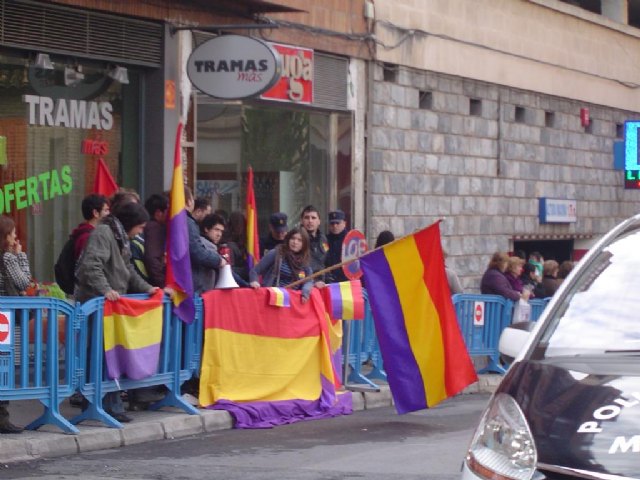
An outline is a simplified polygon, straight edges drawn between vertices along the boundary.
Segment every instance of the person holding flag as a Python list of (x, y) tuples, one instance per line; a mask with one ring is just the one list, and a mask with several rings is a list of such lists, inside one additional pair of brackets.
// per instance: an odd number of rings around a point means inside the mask
[(260, 260), (260, 246), (257, 225), (257, 210), (255, 198), (253, 176), (253, 171), (252, 167), (249, 167), (246, 197), (246, 209), (247, 213), (246, 218), (247, 222), (246, 233), (247, 265), (250, 272)]

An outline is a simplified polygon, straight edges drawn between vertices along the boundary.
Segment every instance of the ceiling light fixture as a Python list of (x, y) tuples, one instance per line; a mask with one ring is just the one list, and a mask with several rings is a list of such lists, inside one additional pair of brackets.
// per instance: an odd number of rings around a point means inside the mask
[(51, 60), (49, 54), (42, 53), (38, 53), (36, 57), (35, 64), (36, 67), (41, 69), (48, 70), (52, 70), (54, 69), (54, 65)]
[(82, 66), (79, 65), (74, 68), (74, 67), (65, 66), (64, 73), (64, 82), (66, 86), (75, 86), (83, 80), (85, 76), (82, 72)]
[(122, 84), (129, 84), (128, 72), (127, 68), (119, 66), (114, 66), (107, 71), (107, 76), (118, 82)]

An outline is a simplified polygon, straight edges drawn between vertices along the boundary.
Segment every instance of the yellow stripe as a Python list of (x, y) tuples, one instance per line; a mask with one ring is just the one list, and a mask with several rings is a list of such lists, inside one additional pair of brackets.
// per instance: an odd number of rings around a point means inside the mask
[(349, 319), (354, 319), (354, 303), (353, 294), (350, 282), (339, 282), (342, 301), (342, 318)]
[(284, 292), (277, 288), (274, 288), (274, 289), (276, 296), (276, 305), (279, 306), (283, 306), (284, 304)]
[(104, 317), (104, 339), (105, 351), (111, 349), (118, 344), (128, 349), (135, 349), (147, 347), (161, 342), (162, 334), (162, 306), (158, 306), (137, 317), (132, 317), (125, 315), (115, 314)]
[(170, 218), (173, 218), (185, 208), (184, 181), (182, 167), (178, 166), (177, 168), (174, 168), (171, 191), (170, 212)]
[(399, 296), (411, 348), (419, 367), (423, 380), (428, 404), (433, 405), (446, 398), (444, 363), (444, 351), (439, 316), (423, 279), (424, 268), (413, 235), (386, 249), (385, 253), (394, 278)]
[(321, 387), (319, 372), (324, 365), (320, 337), (306, 337), (298, 339), (289, 339), (249, 335), (214, 328), (205, 330), (205, 338), (201, 369), (199, 401), (203, 405), (210, 405), (221, 398), (239, 402), (293, 400), (291, 399), (316, 400), (320, 397)]
[(247, 252), (255, 257), (256, 252), (254, 250), (254, 223), (255, 213), (253, 205), (247, 205), (247, 222), (246, 237), (247, 235), (246, 244)]

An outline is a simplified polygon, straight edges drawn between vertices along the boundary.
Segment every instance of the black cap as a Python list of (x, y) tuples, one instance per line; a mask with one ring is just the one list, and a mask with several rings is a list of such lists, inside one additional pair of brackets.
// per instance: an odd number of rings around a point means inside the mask
[(336, 210), (331, 212), (330, 212), (328, 216), (329, 220), (329, 223), (337, 223), (346, 219), (345, 213), (341, 210)]
[(269, 222), (276, 232), (280, 233), (284, 232), (288, 230), (287, 226), (287, 222), (288, 218), (286, 214), (282, 212), (273, 213), (270, 217)]

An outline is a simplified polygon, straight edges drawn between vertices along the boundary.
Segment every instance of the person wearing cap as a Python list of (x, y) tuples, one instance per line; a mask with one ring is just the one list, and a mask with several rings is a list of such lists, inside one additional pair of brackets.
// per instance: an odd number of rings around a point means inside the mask
[(287, 224), (288, 216), (283, 212), (276, 212), (271, 215), (269, 221), (269, 233), (264, 237), (260, 239), (260, 248), (261, 256), (265, 255), (267, 251), (271, 250), (278, 245), (283, 243), (288, 230)]
[[(342, 247), (344, 239), (348, 232), (346, 225), (346, 214), (341, 210), (330, 211), (328, 216), (329, 224), (329, 231), (327, 234), (327, 239), (329, 247), (325, 260), (325, 266), (329, 267), (342, 262)], [(327, 273), (327, 283), (334, 283), (348, 280), (342, 268), (337, 268)]]

